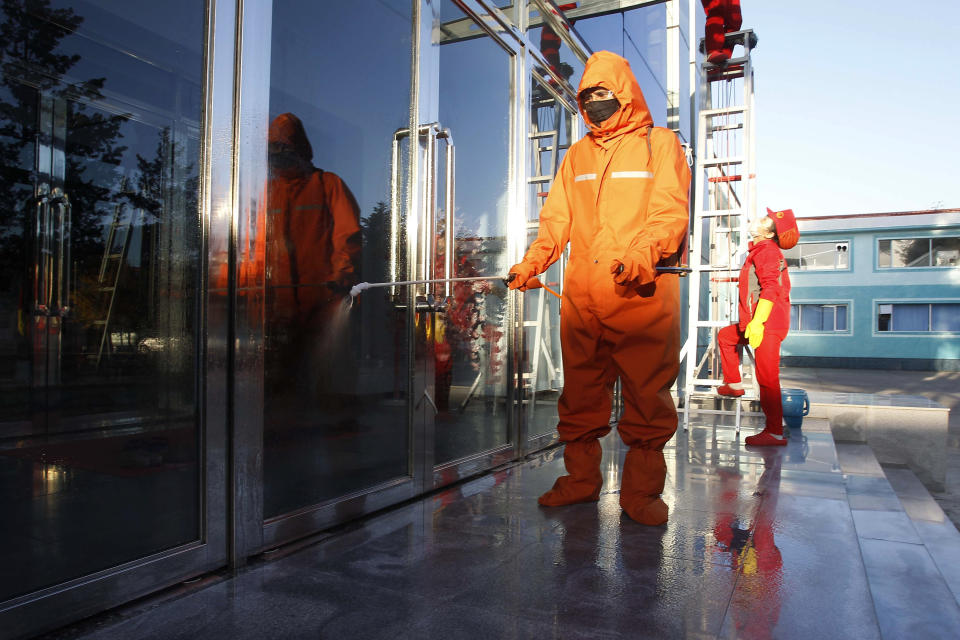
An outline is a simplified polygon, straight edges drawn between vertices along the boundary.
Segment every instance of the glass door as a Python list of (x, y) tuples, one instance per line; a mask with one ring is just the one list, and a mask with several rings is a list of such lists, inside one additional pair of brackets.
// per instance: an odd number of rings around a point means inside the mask
[[(205, 5), (201, 2), (181, 0), (168, 7), (177, 19), (160, 10), (129, 7), (108, 9), (100, 2), (4, 3), (0, 16), (4, 62), (0, 84), (0, 392), (3, 410), (0, 426), (0, 505), (5, 519), (0, 531), (0, 629), (37, 629), (83, 611), (117, 604), (88, 582), (113, 580), (122, 567), (130, 588), (117, 597), (131, 598), (225, 557), (223, 545), (211, 552), (203, 542), (222, 538), (223, 522), (206, 529), (201, 411), (201, 221), (198, 201)], [(36, 619), (24, 602), (41, 603), (45, 597), (62, 602)]]
[(262, 405), (262, 495), (263, 547), (281, 542), (406, 499), (420, 491), (418, 455), (423, 453), (410, 428), (410, 308), (403, 291), (375, 286), (354, 297), (349, 294), (354, 285), (407, 278), (407, 249), (399, 243), (401, 220), (406, 221), (411, 152), (418, 134), (410, 135), (414, 4), (375, 0), (329, 3), (304, 0), (251, 8), (244, 18), (260, 37), (243, 64), (251, 84), (245, 89), (244, 122), (253, 122), (241, 176), (241, 245), (237, 296), (251, 306), (237, 321), (252, 335), (263, 334), (262, 346), (251, 342), (243, 368), (262, 377)]
[[(558, 418), (557, 403), (564, 384), (560, 340), (560, 298), (542, 288), (526, 292), (523, 297), (524, 336), (522, 352), (520, 356), (522, 397), (528, 438), (527, 450), (535, 450), (555, 437)], [(527, 189), (526, 247), (536, 239), (539, 227), (539, 215), (564, 155), (578, 135), (578, 117), (573, 96), (544, 67), (535, 67), (531, 80), (528, 144), (529, 179)], [(566, 253), (540, 277), (542, 283), (562, 296)]]
[[(238, 336), (236, 414), (251, 449), (262, 446), (262, 496), (251, 493), (263, 520), (262, 539), (248, 543), (251, 553), (406, 499), (459, 476), (462, 465), (493, 465), (514, 453), (507, 350), (508, 295), (501, 279), (508, 267), (507, 221), (511, 206), (512, 97), (517, 50), (496, 37), (481, 3), (443, 1), (320, 3), (303, 0), (244, 10), (244, 40), (252, 52), (243, 56), (241, 173), (237, 278)], [(352, 297), (351, 288), (361, 283), (494, 276), (492, 280), (405, 286), (373, 286)], [(251, 478), (257, 475), (258, 457), (250, 455)], [(262, 441), (256, 433), (258, 411), (263, 415)], [(269, 37), (270, 56), (257, 45)]]
[(419, 120), (436, 130), (421, 139), (420, 232), (411, 250), (422, 256), (417, 276), (428, 278), (487, 278), (426, 285), (416, 289), (417, 366), (423, 368), (422, 389), (414, 384), (415, 416), (423, 422), (426, 435), (428, 473), (435, 487), (510, 459), (515, 453), (515, 417), (510, 390), (508, 339), (510, 299), (502, 279), (510, 265), (509, 221), (516, 191), (511, 189), (515, 125), (512, 115), (517, 51), (515, 42), (504, 36), (502, 24), (484, 3), (444, 1), (422, 3), (423, 18), (431, 27), (421, 31)]

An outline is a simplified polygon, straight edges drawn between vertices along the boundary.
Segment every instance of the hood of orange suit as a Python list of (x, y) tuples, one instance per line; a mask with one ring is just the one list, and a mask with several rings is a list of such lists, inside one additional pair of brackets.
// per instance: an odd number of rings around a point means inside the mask
[(653, 120), (643, 94), (627, 60), (620, 56), (608, 51), (602, 51), (592, 54), (586, 64), (578, 90), (578, 96), (587, 88), (602, 87), (612, 91), (620, 104), (620, 109), (609, 118), (601, 123), (597, 124), (592, 123), (585, 113), (581, 102), (580, 110), (593, 136), (600, 139), (617, 136), (632, 130), (653, 126)]
[(292, 113), (285, 113), (276, 117), (270, 125), (268, 133), (268, 144), (272, 147), (281, 145), (292, 149), (298, 156), (307, 162), (312, 161), (313, 151), (301, 120)]

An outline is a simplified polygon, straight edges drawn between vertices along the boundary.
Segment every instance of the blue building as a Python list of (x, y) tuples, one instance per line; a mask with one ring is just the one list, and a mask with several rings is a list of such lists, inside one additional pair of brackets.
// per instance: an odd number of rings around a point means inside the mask
[(786, 253), (792, 283), (791, 333), (783, 345), (783, 361), (785, 365), (924, 370), (960, 370), (960, 209), (800, 218), (801, 241)]

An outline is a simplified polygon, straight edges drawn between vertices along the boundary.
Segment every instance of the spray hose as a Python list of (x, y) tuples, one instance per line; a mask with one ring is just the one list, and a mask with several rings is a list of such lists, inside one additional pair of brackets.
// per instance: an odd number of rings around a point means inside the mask
[[(349, 292), (351, 300), (367, 289), (397, 286), (427, 284), (451, 282), (465, 282), (501, 280), (506, 286), (516, 277), (516, 273), (511, 273), (506, 276), (481, 276), (399, 281), (373, 283), (363, 282), (354, 285)], [(528, 281), (527, 289), (542, 288), (558, 298), (563, 296), (545, 285), (535, 277)], [(690, 267), (655, 267), (659, 273), (670, 273), (684, 275), (691, 272)]]
[(376, 288), (396, 286), (426, 284), (450, 282), (458, 282), (481, 281), (499, 280), (507, 282), (507, 278), (500, 276), (481, 276), (479, 277), (470, 277), (448, 278), (417, 280), (385, 282), (374, 283), (362, 282), (352, 287), (350, 291), (350, 295), (353, 299), (363, 291), (372, 288)]

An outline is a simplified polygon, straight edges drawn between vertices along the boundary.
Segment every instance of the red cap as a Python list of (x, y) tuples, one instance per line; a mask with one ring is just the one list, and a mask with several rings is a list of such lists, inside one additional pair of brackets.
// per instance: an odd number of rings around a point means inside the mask
[(776, 211), (767, 208), (767, 216), (774, 220), (779, 246), (783, 249), (791, 249), (796, 245), (799, 239), (799, 232), (794, 214), (791, 209)]

